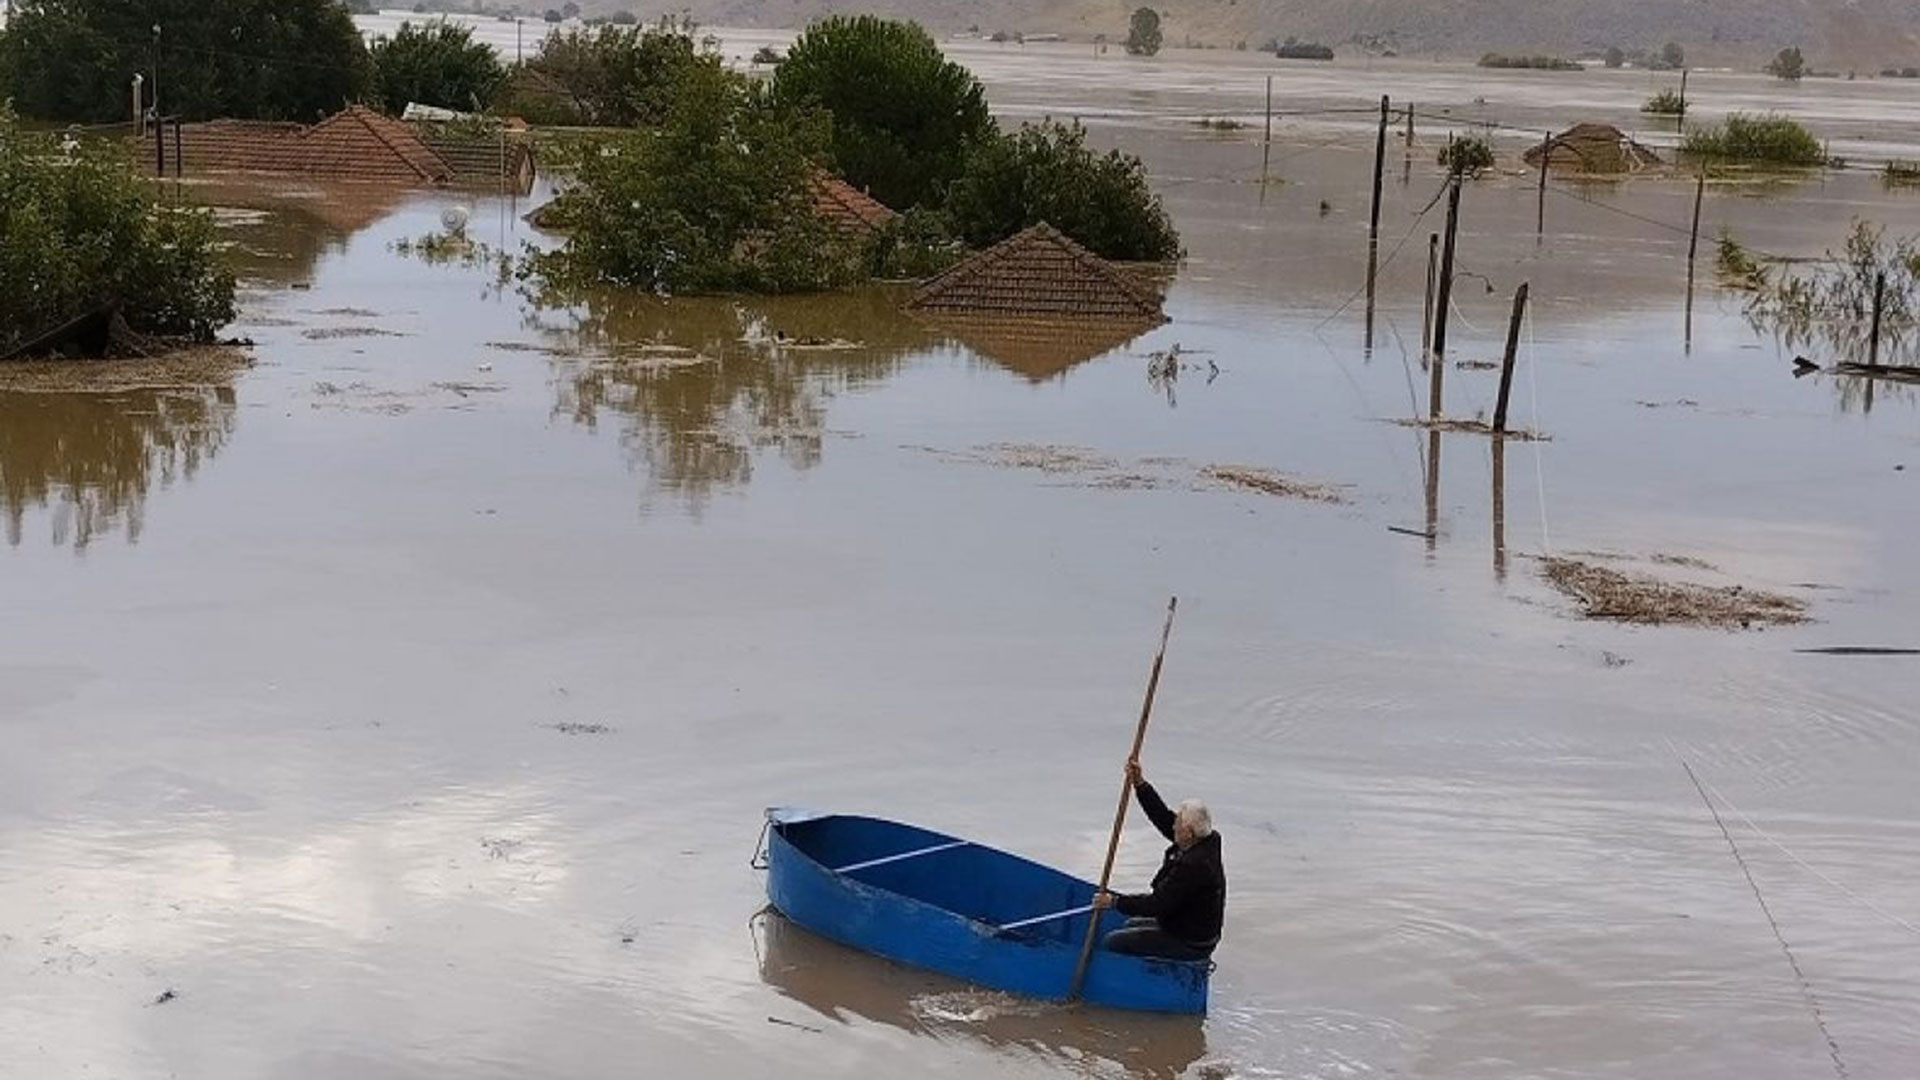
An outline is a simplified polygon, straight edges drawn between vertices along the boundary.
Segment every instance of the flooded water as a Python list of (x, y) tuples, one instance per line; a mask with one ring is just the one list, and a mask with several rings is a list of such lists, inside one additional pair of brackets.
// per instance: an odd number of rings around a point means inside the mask
[[(1914, 646), (1920, 416), (1910, 387), (1791, 375), (1792, 349), (1752, 330), (1704, 260), (1687, 346), (1685, 180), (1554, 187), (1540, 238), (1531, 178), (1501, 174), (1467, 188), (1452, 359), (1496, 357), (1513, 288), (1533, 286), (1512, 415), (1550, 440), (1504, 445), (1395, 425), (1428, 407), (1418, 344), (1439, 130), (1391, 153), (1375, 349), (1364, 349), (1368, 141), (1334, 128), (1276, 144), (1266, 185), (1257, 138), (1199, 133), (1191, 116), (1246, 111), (1257, 89), (1210, 89), (1224, 59), (1154, 69), (980, 66), (1009, 116), (1106, 104), (1094, 136), (1145, 155), (1191, 251), (1167, 298), (1171, 323), (1102, 354), (1032, 357), (897, 315), (896, 292), (787, 300), (607, 298), (559, 311), (531, 303), (484, 258), (432, 262), (397, 251), (459, 201), (491, 250), (544, 242), (519, 221), (531, 205), (443, 194), (193, 189), (222, 209), (245, 279), (242, 323), (258, 362), (227, 378), (0, 389), (0, 603), (0, 1076), (378, 1077), (823, 1076), (1788, 1077), (1908, 1075), (1920, 1054), (1920, 739), (1913, 658), (1805, 655), (1827, 646)], [(763, 881), (748, 865), (763, 806), (792, 803), (913, 820), (1092, 875), (1167, 595), (1183, 603), (1144, 761), (1168, 795), (1206, 797), (1224, 836), (1234, 896), (1205, 1021), (1074, 1011), (984, 993), (828, 946), (763, 911)], [(1629, 568), (1788, 593), (1812, 604), (1808, 625), (1746, 634), (1585, 622), (1537, 577), (1539, 555), (1617, 554)], [(1710, 187), (1705, 228), (1788, 257), (1834, 248), (1855, 216), (1920, 233), (1920, 202), (1859, 171), (1789, 185)], [(1280, 499), (1207, 479), (1231, 463), (1335, 487), (1339, 502)], [(1450, 417), (1490, 413), (1497, 373), (1450, 367), (1442, 390)], [(1681, 764), (1708, 785), (1802, 979)], [(1118, 873), (1142, 888), (1159, 851), (1136, 817)], [(1179, 343), (1187, 365), (1171, 387), (1147, 379), (1148, 355)], [(1833, 111), (1874, 117), (1880, 87), (1833, 88)], [(1525, 120), (1588, 118), (1544, 96)]]

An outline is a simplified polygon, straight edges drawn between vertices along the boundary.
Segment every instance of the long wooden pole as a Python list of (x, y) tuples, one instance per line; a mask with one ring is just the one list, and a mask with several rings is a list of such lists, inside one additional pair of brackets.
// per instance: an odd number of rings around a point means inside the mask
[(1695, 292), (1696, 270), (1700, 227), (1706, 177), (1706, 169), (1703, 163), (1698, 179), (1694, 204), (1688, 258), (1687, 285), (1685, 317), (1685, 350), (1690, 356), (1693, 332), (1693, 311)]
[(1383, 95), (1380, 102), (1380, 113), (1377, 133), (1370, 215), (1368, 265), (1366, 284), (1368, 309), (1367, 348), (1371, 350), (1373, 343), (1372, 322), (1377, 290), (1380, 221), (1381, 217), (1386, 146), (1391, 114), (1390, 97)]
[(1537, 226), (1536, 233), (1538, 237), (1544, 237), (1544, 227), (1548, 173), (1553, 145), (1553, 133), (1547, 132), (1543, 140), (1541, 162), (1538, 177), (1537, 214)]
[[(1141, 712), (1128, 758), (1129, 763), (1138, 760), (1150, 718), (1170, 634), (1177, 608), (1177, 596), (1170, 599), (1159, 648), (1154, 658)], [(1107, 890), (1124, 826), (1126, 814), (1132, 800), (1132, 780), (1130, 772), (1123, 780), (1109, 844), (1095, 896)], [(1067, 996), (1069, 1001), (1079, 999), (1098, 935), (1100, 920), (1097, 913), (1091, 918)]]
[(1496, 437), (1506, 434), (1511, 385), (1516, 362), (1521, 328), (1528, 301), (1530, 283), (1522, 283), (1514, 296), (1511, 321), (1503, 361), (1492, 430)]
[[(1436, 363), (1443, 363), (1447, 351), (1450, 309), (1451, 309), (1461, 190), (1461, 177), (1457, 172), (1452, 179), (1448, 195), (1448, 207), (1436, 301), (1433, 351)], [(1438, 398), (1435, 394), (1434, 417), (1438, 417)]]

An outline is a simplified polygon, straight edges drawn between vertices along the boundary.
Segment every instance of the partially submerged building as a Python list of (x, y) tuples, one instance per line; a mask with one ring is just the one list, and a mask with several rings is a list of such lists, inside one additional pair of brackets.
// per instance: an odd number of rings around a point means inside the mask
[(312, 125), (225, 120), (180, 125), (177, 142), (167, 130), (160, 146), (172, 167), (198, 172), (252, 173), (408, 187), (498, 188), (518, 195), (530, 192), (536, 171), (531, 145), (523, 132), (470, 124), (404, 123), (357, 104)]
[(907, 309), (977, 353), (1036, 381), (1056, 377), (1074, 366), (1119, 348), (1166, 321), (1160, 296), (1145, 279), (1088, 251), (1044, 222), (969, 258), (923, 284), (907, 302)]
[(1556, 171), (1612, 175), (1631, 173), (1659, 166), (1664, 163), (1656, 152), (1634, 140), (1620, 129), (1606, 124), (1582, 123), (1525, 152), (1525, 160), (1528, 165), (1538, 168), (1544, 155), (1550, 168)]

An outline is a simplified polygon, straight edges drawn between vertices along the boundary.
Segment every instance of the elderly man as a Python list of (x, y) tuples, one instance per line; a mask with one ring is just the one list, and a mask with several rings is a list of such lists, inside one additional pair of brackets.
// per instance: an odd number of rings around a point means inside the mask
[(1212, 955), (1221, 935), (1226, 892), (1220, 837), (1214, 832), (1207, 808), (1198, 800), (1187, 800), (1171, 811), (1152, 786), (1145, 781), (1137, 759), (1127, 763), (1127, 775), (1142, 810), (1158, 830), (1171, 841), (1149, 893), (1136, 895), (1098, 894), (1095, 907), (1113, 907), (1130, 918), (1125, 926), (1106, 935), (1105, 946), (1113, 952), (1185, 961), (1202, 960)]

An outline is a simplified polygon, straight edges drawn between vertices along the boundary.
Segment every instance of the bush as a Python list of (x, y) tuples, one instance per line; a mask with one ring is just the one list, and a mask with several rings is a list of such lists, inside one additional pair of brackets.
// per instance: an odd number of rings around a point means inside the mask
[(389, 114), (399, 115), (410, 102), (462, 111), (483, 112), (507, 75), (491, 46), (473, 41), (471, 28), (441, 19), (417, 25), (404, 21), (393, 37), (376, 38), (370, 50), (379, 102)]
[(993, 244), (1037, 223), (1046, 222), (1101, 256), (1118, 260), (1163, 261), (1179, 257), (1180, 240), (1158, 196), (1152, 192), (1140, 159), (1114, 151), (1099, 156), (1085, 145), (1085, 130), (1077, 121), (1068, 126), (1049, 119), (987, 142), (970, 157), (965, 171), (953, 187), (946, 211), (957, 236), (976, 248)]
[(942, 272), (967, 254), (965, 245), (955, 238), (943, 214), (923, 208), (914, 208), (896, 218), (880, 231), (870, 249), (870, 265), (872, 276), (884, 280), (923, 279)]
[(532, 256), (523, 273), (559, 290), (595, 285), (619, 285), (663, 294), (812, 291), (850, 283), (864, 276), (868, 268), (813, 212), (811, 181), (829, 139), (827, 118), (774, 103), (757, 85), (715, 66), (688, 79), (658, 128), (625, 134), (582, 160), (577, 183), (566, 195), (573, 231), (565, 248)]
[(1648, 100), (1643, 106), (1641, 111), (1646, 114), (1664, 116), (1682, 116), (1685, 112), (1685, 100), (1674, 90), (1661, 90)]
[(939, 203), (948, 185), (960, 174), (971, 147), (995, 134), (982, 85), (963, 67), (946, 59), (932, 37), (916, 24), (870, 16), (834, 17), (814, 22), (799, 37), (771, 81), (775, 98), (791, 107), (816, 106), (828, 112), (833, 122), (832, 157), (837, 170), (848, 182), (897, 210)]
[(1476, 136), (1467, 136), (1451, 140), (1443, 147), (1438, 156), (1438, 163), (1447, 168), (1451, 174), (1474, 177), (1496, 165), (1496, 156), (1491, 143), (1485, 138)]
[(1689, 154), (1723, 161), (1795, 166), (1816, 166), (1826, 162), (1826, 154), (1820, 142), (1805, 128), (1790, 118), (1776, 114), (1758, 115), (1734, 113), (1720, 127), (1695, 129), (1689, 132), (1682, 149)]
[(234, 318), (234, 279), (219, 257), (214, 223), (207, 212), (160, 206), (149, 183), (116, 146), (86, 142), (68, 150), (49, 135), (25, 132), (11, 113), (0, 109), (0, 351), (108, 300), (117, 300), (130, 327), (139, 332), (205, 342)]
[(1659, 53), (1648, 61), (1649, 69), (1657, 71), (1671, 71), (1683, 69), (1686, 64), (1685, 53), (1680, 45), (1672, 41), (1663, 46)]
[(1799, 81), (1806, 73), (1804, 58), (1799, 48), (1794, 47), (1781, 50), (1766, 66), (1765, 72), (1785, 81)]
[(696, 39), (692, 25), (667, 19), (646, 28), (607, 24), (591, 28), (575, 27), (548, 35), (527, 67), (568, 96), (583, 122), (602, 126), (625, 127), (657, 124), (669, 111), (683, 83), (691, 79), (708, 80), (721, 66), (721, 58), (712, 39)]
[[(225, 117), (309, 122), (361, 98), (370, 77), (366, 49), (346, 7), (335, 0), (150, 0), (19, 0), (0, 37), (0, 100), (9, 99), (24, 116), (64, 122), (103, 123), (129, 120), (129, 80), (134, 71), (151, 73), (158, 54), (161, 111), (191, 120)], [(155, 24), (163, 31), (156, 44)]]
[(1741, 245), (1729, 229), (1723, 228), (1717, 240), (1717, 269), (1724, 279), (1735, 286), (1748, 289), (1759, 289), (1766, 284), (1767, 277), (1766, 268)]
[(751, 63), (755, 65), (766, 66), (776, 66), (782, 63), (784, 59), (781, 53), (770, 45), (760, 47), (752, 56)]
[(1336, 58), (1332, 48), (1322, 44), (1301, 42), (1291, 37), (1284, 42), (1276, 44), (1272, 50), (1279, 59), (1323, 61), (1330, 61)]
[(1576, 62), (1560, 58), (1544, 56), (1511, 56), (1488, 52), (1479, 59), (1478, 66), (1493, 69), (1518, 69), (1560, 71), (1579, 71), (1584, 69)]
[(1128, 55), (1155, 56), (1163, 45), (1162, 19), (1158, 12), (1148, 7), (1140, 7), (1134, 11), (1130, 19), (1128, 36), (1124, 46)]

